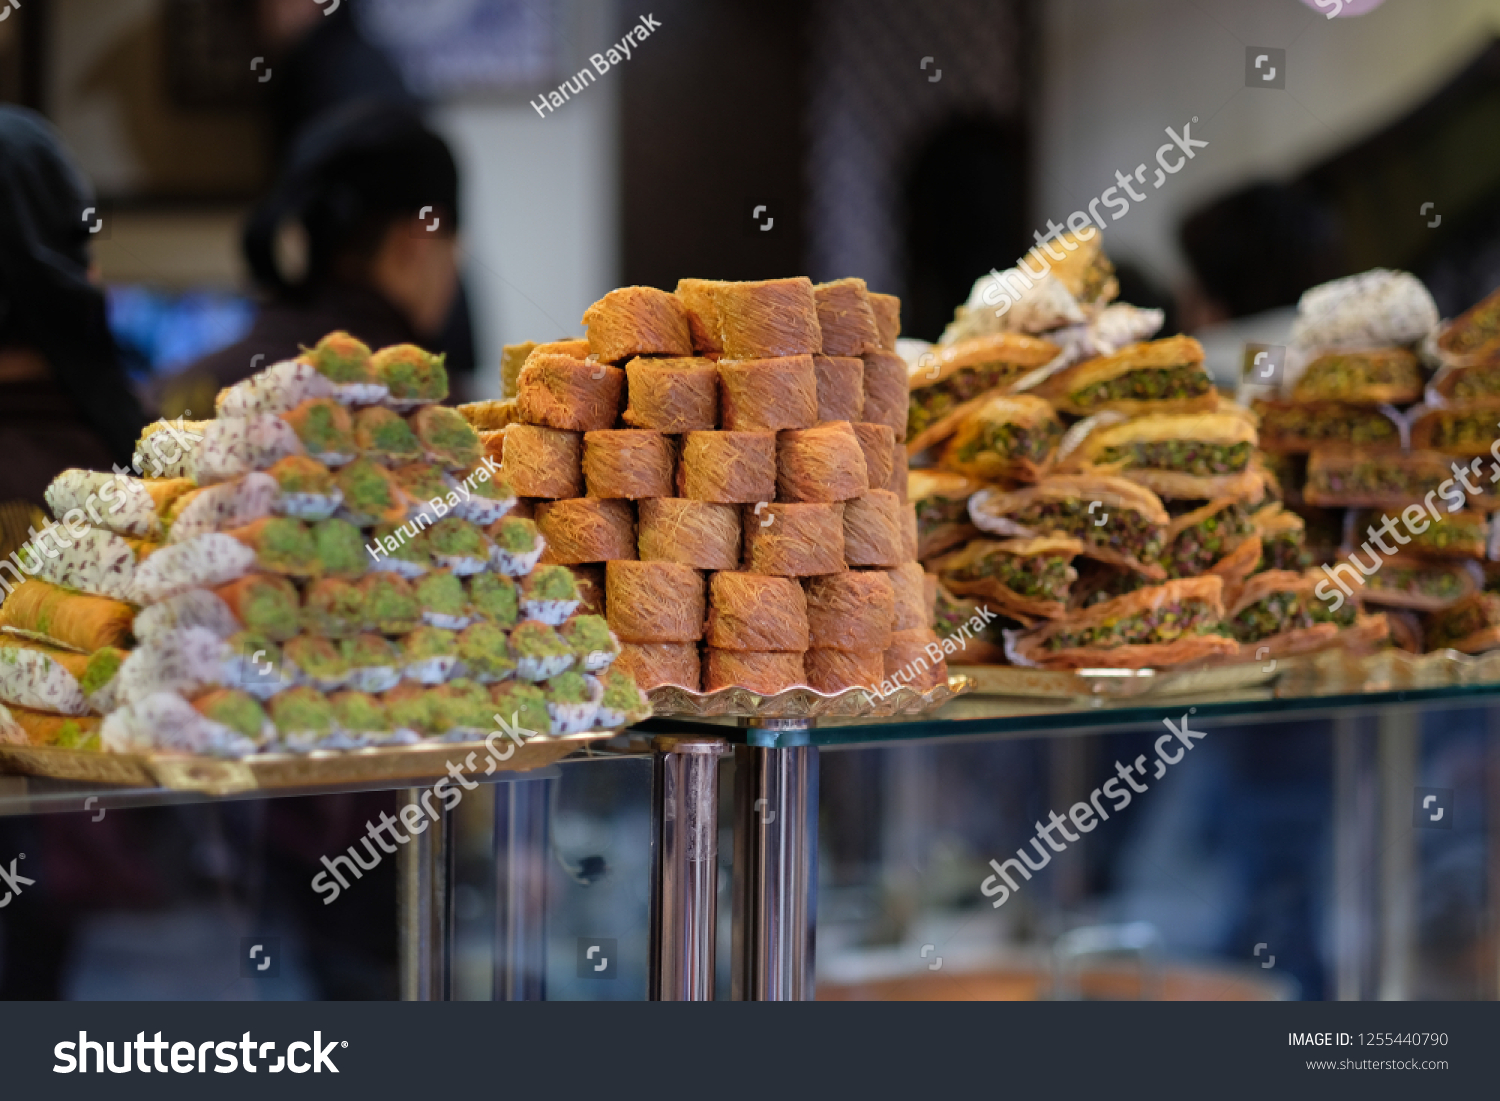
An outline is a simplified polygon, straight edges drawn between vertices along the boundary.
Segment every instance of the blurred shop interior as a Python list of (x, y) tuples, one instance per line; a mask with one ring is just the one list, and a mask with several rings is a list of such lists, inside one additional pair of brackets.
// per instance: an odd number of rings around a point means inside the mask
[[(358, 316), (447, 355), (458, 401), (498, 396), (501, 346), (579, 334), (583, 309), (614, 286), (806, 274), (816, 281), (852, 274), (903, 300), (903, 334), (934, 341), (982, 274), (1015, 263), (1041, 227), (1080, 208), (1187, 125), (1209, 147), (1104, 235), (1126, 301), (1166, 311), (1164, 331), (1198, 335), (1220, 384), (1233, 384), (1245, 341), (1282, 342), (1304, 289), (1377, 266), (1416, 272), (1449, 318), (1500, 285), (1500, 0), (1390, 0), (1360, 19), (1326, 20), (1311, 2), (1220, 0), (659, 0), (640, 9), (608, 0), (29, 0), (0, 17), (0, 99), (46, 117), (93, 188), (97, 230), (89, 237), (121, 361), (145, 417), (206, 413), (215, 389), (254, 372), (256, 347), (291, 347), (329, 316)], [(1047, 992), (1035, 969), (1091, 929), (1104, 949), (1162, 959), (1180, 997), (1497, 997), (1500, 743), (1492, 710), (1420, 714), (1416, 782), (1458, 791), (1453, 831), (1423, 835), (1412, 876), (1413, 953), (1398, 985), (1372, 991), (1330, 948), (1351, 897), (1332, 877), (1339, 736), (1374, 728), (1365, 716), (1217, 729), (1160, 796), (1061, 855), (1000, 912), (977, 893), (991, 857), (1014, 852), (1051, 808), (1069, 805), (1160, 732), (827, 751), (822, 762), (818, 971), (822, 996), (1031, 998)], [(322, 854), (342, 848), (395, 797), (377, 793), (0, 820), (0, 834), (50, 869), (37, 906), (0, 913), (0, 998), (389, 998), (396, 993), (395, 874), (389, 861), (332, 907), (306, 888)], [(568, 763), (550, 786), (549, 998), (642, 998), (646, 983), (649, 761)], [(486, 786), (460, 809), (457, 998), (489, 998), (492, 791)], [(661, 26), (562, 108), (532, 106), (646, 13)], [(572, 945), (581, 935), (618, 938), (624, 964), (615, 983), (577, 977)], [(1247, 87), (1241, 55), (1260, 42), (1287, 50), (1286, 90)], [(280, 938), (280, 979), (244, 979), (233, 951), (250, 934)], [(414, 232), (409, 208), (425, 195), (422, 218), (450, 219), (439, 244)], [(1008, 976), (967, 991), (938, 980), (1004, 964)], [(0, 440), (24, 449), (26, 434), (0, 407)]]

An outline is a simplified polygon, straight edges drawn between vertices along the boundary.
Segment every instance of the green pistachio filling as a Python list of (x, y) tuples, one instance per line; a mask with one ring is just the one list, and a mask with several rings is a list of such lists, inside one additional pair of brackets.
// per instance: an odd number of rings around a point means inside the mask
[(295, 425), (299, 438), (307, 450), (314, 454), (330, 453), (348, 455), (355, 451), (355, 443), (349, 416), (343, 407), (331, 399), (310, 399)]
[(414, 497), (422, 501), (430, 501), (436, 498), (446, 498), (449, 491), (449, 487), (438, 467), (428, 462), (413, 462), (394, 468), (391, 472), (396, 481)]
[(327, 699), (319, 691), (307, 686), (299, 686), (279, 693), (271, 699), (269, 706), (272, 720), (278, 729), (284, 732), (312, 731), (322, 734), (331, 732), (333, 725), (333, 711)]
[(1252, 442), (1245, 441), (1227, 445), (1184, 439), (1133, 442), (1120, 447), (1106, 447), (1097, 458), (1102, 465), (1124, 464), (1125, 468), (1145, 468), (1171, 471), (1201, 476), (1221, 475), (1241, 472), (1246, 468), (1253, 450)]
[(75, 721), (70, 720), (62, 724), (55, 740), (55, 745), (61, 748), (73, 749), (84, 751), (98, 752), (103, 748), (98, 730), (87, 731)]
[(550, 715), (546, 706), (546, 694), (540, 689), (531, 685), (504, 684), (492, 690), (492, 710), (520, 731), (534, 734), (550, 734), (552, 730)]
[(1350, 627), (1355, 624), (1358, 612), (1354, 604), (1350, 601), (1346, 600), (1341, 603), (1337, 611), (1331, 611), (1328, 602), (1316, 600), (1309, 603), (1308, 612), (1313, 623), (1333, 623), (1342, 628)]
[(344, 331), (336, 331), (326, 335), (310, 350), (304, 350), (304, 357), (322, 374), (338, 384), (369, 381), (368, 367), (371, 356), (370, 348)]
[(973, 582), (993, 580), (1015, 593), (1026, 598), (1053, 601), (1065, 601), (1072, 578), (1069, 558), (1045, 554), (1020, 556), (993, 549), (965, 565), (945, 572), (945, 576), (960, 582)]
[(375, 515), (386, 513), (396, 506), (396, 498), (389, 472), (383, 467), (367, 458), (362, 457), (340, 469), (334, 480), (343, 493), (345, 506), (355, 513)]
[(1444, 515), (1419, 534), (1408, 527), (1406, 531), (1413, 549), (1450, 553), (1465, 551), (1483, 555), (1486, 544), (1484, 521), (1465, 512)]
[(376, 452), (387, 457), (414, 459), (420, 457), (421, 445), (405, 419), (392, 410), (377, 405), (360, 411), (355, 418), (356, 442), (360, 450)]
[(542, 659), (551, 657), (570, 656), (572, 651), (552, 627), (535, 620), (522, 621), (510, 634), (510, 643), (513, 652), (519, 657)]
[(1164, 525), (1155, 523), (1126, 508), (1110, 509), (1108, 523), (1101, 525), (1095, 523), (1096, 515), (1089, 512), (1089, 502), (1075, 498), (1043, 498), (1032, 502), (1013, 514), (1012, 519), (1017, 523), (1038, 531), (1059, 532), (1071, 535), (1097, 547), (1114, 550), (1131, 556), (1143, 563), (1153, 562), (1161, 554), (1165, 533)]
[(461, 616), (467, 613), (467, 596), (460, 579), (449, 572), (439, 570), (423, 575), (415, 584), (415, 596), (422, 609), (441, 615)]
[(117, 648), (106, 646), (95, 652), (91, 657), (79, 682), (82, 692), (86, 695), (90, 695), (104, 687), (113, 679), (126, 656), (125, 652)]
[(1495, 299), (1480, 304), (1471, 311), (1448, 342), (1453, 353), (1464, 354), (1475, 351), (1494, 338), (1500, 331), (1500, 299)]
[(468, 583), (470, 600), (476, 612), (502, 627), (509, 628), (515, 625), (519, 616), (519, 602), (517, 586), (509, 577), (488, 572), (471, 576)]
[(1341, 442), (1353, 445), (1390, 445), (1399, 442), (1399, 430), (1392, 420), (1377, 410), (1353, 406), (1339, 407), (1336, 413), (1304, 405), (1288, 405), (1279, 407), (1261, 406), (1263, 436), (1267, 438), (1288, 438), (1312, 444)]
[(413, 525), (381, 524), (374, 527), (373, 534), (381, 549), (390, 557), (425, 566), (430, 563), (430, 557), (425, 538), (425, 529), (414, 536), (410, 533)]
[(1301, 571), (1312, 564), (1312, 555), (1304, 546), (1304, 532), (1296, 530), (1290, 530), (1262, 537), (1262, 555), (1260, 568)]
[(362, 576), (369, 560), (365, 548), (365, 541), (358, 527), (343, 519), (332, 518), (317, 522), (312, 526), (317, 558), (323, 568), (324, 575), (352, 580)]
[(343, 691), (331, 696), (329, 700), (335, 718), (339, 726), (349, 731), (383, 732), (391, 729), (392, 724), (386, 708), (373, 696), (363, 692)]
[(1027, 368), (1005, 362), (991, 362), (961, 369), (941, 381), (912, 391), (908, 414), (907, 440), (912, 439), (961, 404), (1019, 378), (1027, 372)]
[(1052, 651), (1084, 647), (1099, 647), (1112, 648), (1117, 646), (1168, 643), (1184, 636), (1199, 634), (1215, 629), (1217, 619), (1212, 606), (1196, 601), (1183, 601), (1105, 621), (1094, 625), (1062, 630), (1046, 641), (1045, 648)]
[(611, 670), (603, 680), (603, 693), (600, 706), (606, 710), (630, 713), (641, 707), (641, 698), (638, 686), (632, 677), (627, 673)]
[(404, 652), (408, 661), (424, 661), (434, 658), (457, 656), (457, 634), (453, 631), (427, 626), (417, 628), (404, 638)]
[(1421, 386), (1420, 369), (1414, 356), (1404, 352), (1351, 355), (1335, 354), (1322, 356), (1309, 365), (1296, 387), (1299, 394), (1311, 394), (1332, 399), (1358, 397), (1368, 385), (1397, 386), (1414, 389)]
[(436, 700), (435, 707), (437, 716), (436, 724), (442, 732), (461, 728), (480, 729), (489, 729), (492, 725), (492, 708), (487, 697), (481, 704), (465, 698), (452, 698), (444, 696)]
[(236, 633), (226, 641), (232, 655), (245, 662), (253, 662), (263, 670), (267, 661), (274, 667), (279, 667), (282, 659), (281, 649), (270, 637), (261, 632), (253, 630), (247, 630)]
[(418, 436), (429, 451), (446, 458), (455, 465), (471, 466), (477, 461), (482, 447), (477, 432), (460, 413), (446, 406), (429, 406), (413, 417), (413, 426)]
[(316, 544), (309, 528), (301, 521), (284, 518), (265, 520), (258, 539), (257, 560), (262, 567), (275, 572), (302, 573), (317, 559)]
[(1212, 392), (1213, 384), (1200, 365), (1181, 365), (1167, 368), (1144, 368), (1128, 371), (1116, 377), (1091, 384), (1073, 393), (1071, 397), (1074, 404), (1085, 407), (1112, 401), (1177, 399), (1198, 397)]
[(395, 645), (379, 635), (367, 632), (340, 641), (341, 655), (351, 668), (364, 669), (393, 666), (400, 664), (400, 651)]
[(288, 661), (311, 676), (321, 679), (333, 679), (347, 674), (349, 666), (334, 641), (328, 638), (302, 635), (287, 642), (282, 650)]
[(1238, 505), (1231, 505), (1180, 533), (1162, 558), (1171, 578), (1197, 576), (1221, 559), (1241, 539), (1254, 534), (1255, 528)]
[(415, 345), (405, 344), (383, 348), (371, 357), (370, 366), (378, 379), (386, 384), (392, 397), (398, 399), (440, 401), (448, 395), (448, 381), (444, 364), (444, 356), (430, 354)]
[(586, 703), (589, 699), (588, 685), (583, 676), (576, 672), (569, 671), (554, 677), (546, 682), (550, 702), (564, 705)]
[(260, 738), (267, 716), (260, 703), (246, 693), (238, 690), (217, 691), (201, 705), (201, 711), (206, 718), (230, 728), (251, 740)]
[(244, 590), (238, 606), (239, 615), (246, 628), (284, 639), (289, 638), (297, 633), (300, 620), (299, 598), (296, 588), (288, 580), (272, 575), (264, 575), (254, 579)]
[(516, 663), (509, 658), (506, 632), (491, 621), (481, 621), (470, 626), (460, 633), (458, 639), (458, 651), (460, 659), (474, 674), (491, 677), (502, 677), (513, 671)]
[(585, 657), (592, 653), (614, 654), (618, 650), (605, 619), (596, 615), (577, 615), (568, 620), (561, 629), (560, 634), (578, 657)]
[(296, 455), (282, 458), (269, 468), (268, 473), (274, 478), (283, 493), (330, 494), (334, 486), (332, 474), (326, 466), (306, 456)]
[(366, 615), (361, 591), (348, 581), (329, 579), (309, 587), (302, 613), (302, 628), (309, 633), (336, 639), (349, 637), (359, 632), (364, 624)]
[(424, 732), (434, 732), (434, 705), (437, 699), (424, 690), (414, 685), (403, 685), (384, 693), (382, 701), (392, 726)]
[(1027, 461), (1039, 463), (1046, 459), (1062, 435), (1061, 424), (1054, 420), (1049, 420), (1033, 426), (1010, 423), (984, 423), (978, 432), (968, 438), (956, 449), (956, 460), (970, 464), (983, 453), (992, 454), (1008, 461)]
[(1309, 471), (1308, 484), (1322, 492), (1333, 494), (1398, 494), (1420, 499), (1430, 491), (1437, 491), (1448, 476), (1445, 472), (1433, 470), (1411, 470), (1400, 464), (1401, 452), (1391, 456), (1373, 456), (1358, 461), (1349, 469), (1313, 469)]
[(493, 708), (489, 694), (486, 688), (467, 678), (458, 678), (432, 691), (437, 726), (443, 730), (465, 727), (487, 729), (492, 726)]
[(537, 567), (523, 579), (523, 598), (534, 601), (578, 601), (579, 595), (575, 578), (571, 571), (561, 565), (547, 565)]
[(480, 530), (470, 522), (452, 516), (440, 520), (429, 529), (426, 537), (430, 552), (436, 555), (488, 558), (488, 547)]
[[(959, 634), (962, 627), (977, 615), (986, 606), (984, 602), (970, 597), (952, 594), (940, 585), (937, 590), (934, 629), (940, 638), (948, 638)], [(978, 637), (995, 643), (999, 637), (998, 620), (992, 620), (990, 624), (980, 631)]]
[(459, 480), (467, 482), (473, 495), (486, 500), (498, 501), (515, 500), (516, 494), (508, 477), (501, 471), (490, 472), (484, 465), (477, 465), (463, 472), (458, 476)]
[(538, 529), (533, 521), (524, 519), (507, 517), (495, 525), (493, 537), (500, 548), (509, 553), (517, 555), (525, 555), (536, 550), (539, 537)]
[(1432, 436), (1433, 446), (1439, 448), (1472, 448), (1475, 453), (1487, 450), (1497, 435), (1496, 415), (1479, 412), (1441, 412), (1432, 415), (1438, 417)]
[(1459, 402), (1478, 400), (1500, 396), (1500, 365), (1483, 365), (1464, 369), (1454, 384), (1454, 398)]
[(1253, 642), (1289, 630), (1312, 626), (1313, 620), (1299, 595), (1293, 592), (1273, 592), (1243, 609), (1225, 624), (1230, 635), (1240, 642)]
[(919, 528), (926, 530), (947, 524), (968, 522), (967, 498), (949, 499), (938, 497), (932, 497), (916, 502), (916, 511)]
[(1388, 561), (1383, 569), (1368, 578), (1366, 583), (1370, 588), (1390, 592), (1412, 592), (1442, 600), (1455, 600), (1464, 592), (1465, 586), (1461, 573), (1450, 569), (1430, 569), (1395, 565)]
[(385, 634), (401, 634), (414, 629), (420, 622), (421, 606), (409, 583), (395, 574), (381, 571), (368, 576), (359, 584), (363, 598), (366, 624)]

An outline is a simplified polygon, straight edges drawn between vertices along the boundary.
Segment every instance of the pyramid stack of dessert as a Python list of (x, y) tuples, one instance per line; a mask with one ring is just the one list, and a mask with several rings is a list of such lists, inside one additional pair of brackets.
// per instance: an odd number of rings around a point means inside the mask
[(623, 648), (620, 660), (645, 688), (671, 684), (707, 692), (737, 686), (765, 696), (803, 685), (826, 693), (907, 686), (924, 689), (947, 680), (941, 647), (931, 629), (931, 603), (915, 553), (915, 516), (906, 501), (906, 461), (898, 443), (906, 428), (907, 367), (893, 349), (899, 328), (899, 300), (870, 292), (859, 278), (814, 285), (802, 277), (745, 283), (683, 279), (673, 293), (639, 285), (611, 291), (584, 313), (587, 338), (507, 349), (506, 401), (464, 408), (478, 426), (503, 430), (503, 471), (546, 540), (541, 562), (569, 566), (598, 601)]
[(216, 420), (150, 426), (139, 444), (135, 469), (150, 479), (70, 469), (53, 481), (47, 502), (73, 535), (67, 546), (31, 547), (24, 580), (0, 607), (0, 724), (12, 740), (238, 755), (268, 750), (306, 751), (482, 738), (502, 719), (530, 734), (578, 732), (643, 717), (647, 706), (629, 675), (609, 669), (619, 649), (602, 618), (587, 614), (569, 571), (537, 564), (545, 546), (531, 521), (510, 516), (516, 495), (464, 416), (440, 404), (449, 390), (442, 359), (408, 344), (374, 352), (346, 333), (332, 333), (295, 360), (279, 363), (219, 394)]

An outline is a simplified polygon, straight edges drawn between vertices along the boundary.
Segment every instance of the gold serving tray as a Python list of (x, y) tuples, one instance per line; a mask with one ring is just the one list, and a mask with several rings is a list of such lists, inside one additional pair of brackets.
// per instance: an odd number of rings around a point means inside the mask
[(973, 689), (973, 680), (967, 675), (950, 675), (947, 683), (922, 692), (905, 686), (883, 696), (865, 689), (851, 689), (829, 695), (806, 687), (793, 688), (771, 696), (763, 696), (744, 688), (730, 687), (707, 693), (679, 686), (660, 686), (647, 692), (655, 717), (730, 717), (746, 719), (844, 719), (887, 718), (921, 713), (935, 708)]
[(1310, 657), (1278, 685), (1278, 694), (1284, 696), (1346, 694), (1500, 684), (1500, 650), (1473, 656), (1448, 649), (1418, 655), (1392, 648), (1363, 655), (1351, 655), (1338, 650), (1324, 651)]
[(1257, 692), (1283, 699), (1421, 689), (1500, 684), (1500, 650), (1474, 656), (1447, 650), (1418, 655), (1391, 648), (1354, 655), (1336, 647), (1314, 653), (1270, 660), (1180, 669), (1050, 671), (1009, 666), (954, 666), (974, 682), (974, 694), (1038, 700), (1113, 700), (1117, 701), (1191, 695), (1220, 697), (1229, 693)]
[(570, 735), (533, 737), (519, 745), (506, 741), (515, 752), (486, 771), (492, 759), (483, 741), (442, 743), (321, 751), (305, 754), (265, 753), (234, 760), (175, 754), (120, 754), (59, 748), (0, 744), (0, 773), (129, 787), (158, 788), (213, 795), (263, 791), (269, 794), (291, 794), (300, 789), (317, 789), (351, 785), (404, 786), (443, 777), (450, 762), (466, 774), (477, 776), (526, 771), (550, 765), (593, 742), (616, 737), (618, 730), (599, 730)]
[(1062, 700), (1083, 698), (1124, 700), (1137, 698), (1232, 692), (1263, 687), (1304, 659), (1297, 658), (1177, 669), (1105, 670), (1047, 670), (1010, 666), (954, 666), (975, 682), (975, 694), (1037, 699)]

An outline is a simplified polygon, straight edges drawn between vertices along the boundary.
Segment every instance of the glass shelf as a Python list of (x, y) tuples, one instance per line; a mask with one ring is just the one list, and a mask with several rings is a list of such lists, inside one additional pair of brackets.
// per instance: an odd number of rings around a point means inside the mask
[[(55, 813), (85, 813), (96, 816), (100, 810), (123, 810), (214, 801), (235, 801), (337, 794), (431, 786), (439, 777), (399, 784), (390, 781), (316, 786), (291, 790), (251, 790), (220, 794), (155, 787), (135, 787), (30, 776), (2, 775), (0, 779), (0, 817)], [(553, 778), (561, 775), (555, 764), (528, 771), (496, 773), (493, 777), (474, 776), (470, 779), (486, 784)], [(583, 759), (588, 755), (580, 752), (576, 759)]]
[(1491, 698), (1500, 703), (1500, 654), (1473, 658), (1449, 652), (1416, 656), (1390, 651), (1355, 661), (1336, 654), (1286, 662), (1284, 669), (1261, 684), (1233, 686), (1234, 677), (1226, 677), (1222, 686), (1162, 684), (1168, 691), (1139, 691), (1146, 680), (1109, 676), (1080, 677), (1080, 693), (1063, 698), (1023, 697), (982, 692), (962, 696), (927, 714), (889, 719), (829, 719), (803, 730), (761, 728), (733, 719), (654, 717), (635, 729), (651, 733), (678, 735), (710, 729), (733, 743), (769, 747), (808, 745), (828, 747), (863, 746), (955, 738), (1021, 738), (1080, 734), (1104, 729), (1156, 724), (1190, 712), (1196, 721), (1285, 720), (1346, 711), (1367, 712), (1405, 705), (1471, 706)]
[(1313, 717), (1339, 711), (1373, 711), (1401, 705), (1473, 706), (1491, 699), (1500, 704), (1500, 684), (1333, 695), (1279, 698), (1268, 692), (1228, 699), (1167, 697), (1130, 701), (1093, 700), (1093, 707), (1070, 702), (1027, 701), (984, 696), (964, 696), (929, 714), (899, 719), (865, 720), (831, 720), (805, 731), (782, 731), (740, 727), (734, 719), (696, 719), (652, 718), (635, 729), (654, 734), (682, 735), (709, 727), (732, 743), (768, 747), (797, 746), (850, 747), (957, 738), (1024, 738), (1094, 733), (1104, 729), (1148, 725), (1192, 711), (1194, 720), (1270, 719), (1276, 721)]
[[(1356, 660), (1334, 654), (1285, 662), (1275, 676), (1245, 679), (1246, 669), (1217, 671), (1194, 682), (1175, 673), (1130, 676), (1094, 674), (1077, 677), (1074, 695), (1062, 695), (1050, 681), (1051, 699), (981, 691), (958, 697), (930, 713), (896, 718), (822, 719), (808, 729), (777, 729), (774, 723), (758, 727), (732, 717), (657, 716), (634, 726), (617, 738), (592, 744), (563, 758), (566, 762), (650, 754), (652, 735), (715, 735), (732, 743), (774, 748), (805, 745), (834, 748), (957, 739), (1063, 737), (1116, 728), (1151, 726), (1190, 713), (1195, 722), (1279, 721), (1345, 712), (1367, 713), (1410, 706), (1455, 707), (1500, 702), (1500, 653), (1475, 658), (1449, 653), (1415, 657), (1395, 650)], [(393, 789), (424, 784), (436, 779), (374, 780), (351, 784), (323, 784), (278, 791), (258, 789), (218, 795), (159, 787), (0, 775), (0, 816), (139, 807), (222, 799), (251, 799)], [(551, 764), (545, 769), (474, 777), (485, 783), (556, 775)]]

